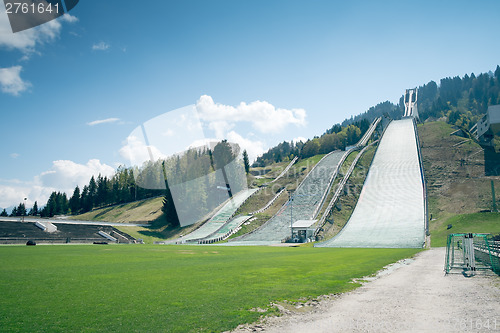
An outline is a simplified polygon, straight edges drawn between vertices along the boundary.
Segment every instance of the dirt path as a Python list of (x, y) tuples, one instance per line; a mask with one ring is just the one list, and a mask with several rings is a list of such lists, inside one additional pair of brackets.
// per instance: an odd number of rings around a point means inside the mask
[(461, 274), (450, 274), (445, 276), (443, 270), (445, 254), (445, 248), (436, 248), (418, 254), (414, 260), (408, 260), (388, 274), (383, 274), (378, 278), (351, 292), (323, 301), (311, 311), (304, 313), (290, 313), (280, 317), (268, 318), (262, 323), (239, 328), (236, 332), (262, 331), (267, 332), (421, 332), (485, 332), (500, 331), (500, 277), (490, 273), (481, 273), (473, 277), (466, 277)]

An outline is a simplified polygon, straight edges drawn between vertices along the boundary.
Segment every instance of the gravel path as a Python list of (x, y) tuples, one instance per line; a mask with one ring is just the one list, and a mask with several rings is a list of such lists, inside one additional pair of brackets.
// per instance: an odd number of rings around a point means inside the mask
[(425, 332), (485, 332), (500, 331), (500, 277), (490, 272), (483, 271), (472, 277), (467, 277), (459, 273), (444, 275), (445, 248), (435, 248), (419, 253), (416, 257), (395, 265), (391, 269), (381, 272), (379, 277), (351, 292), (323, 300), (309, 311), (304, 311), (307, 307), (291, 311), (284, 310), (285, 314), (280, 317), (268, 318), (262, 323), (240, 327), (234, 332), (250, 332), (254, 331), (275, 332)]

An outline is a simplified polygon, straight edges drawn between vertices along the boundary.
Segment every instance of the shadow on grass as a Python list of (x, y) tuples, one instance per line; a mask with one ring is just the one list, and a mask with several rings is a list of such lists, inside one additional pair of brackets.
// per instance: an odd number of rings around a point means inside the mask
[(149, 230), (141, 230), (137, 232), (146, 236), (153, 237), (161, 239), (168, 239), (178, 235), (183, 228), (179, 227), (173, 227), (167, 224), (164, 216), (161, 216), (156, 219), (150, 222), (145, 228)]
[(129, 208), (132, 209), (142, 206), (147, 203), (149, 203), (149, 201), (145, 200), (141, 200), (139, 201), (138, 201), (130, 203), (131, 207)]
[(114, 208), (111, 207), (110, 208), (104, 209), (98, 214), (97, 213), (95, 217), (97, 218), (102, 216), (107, 213)]

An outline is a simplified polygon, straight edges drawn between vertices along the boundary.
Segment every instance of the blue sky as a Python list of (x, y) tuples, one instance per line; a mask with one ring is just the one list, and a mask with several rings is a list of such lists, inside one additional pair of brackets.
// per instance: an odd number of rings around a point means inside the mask
[(227, 137), (240, 143), (254, 156), (281, 141), (320, 135), (334, 124), (386, 100), (397, 102), (404, 90), (444, 77), (485, 72), (495, 69), (500, 62), (500, 46), (498, 42), (500, 5), (499, 1), (257, 1), (206, 1), (159, 1), (140, 6), (135, 2), (82, 1), (66, 16), (28, 31), (12, 34), (4, 8), (0, 5), (0, 149), (2, 163), (0, 177), (0, 208), (15, 205), (27, 197), (29, 205), (35, 201), (43, 204), (52, 190), (70, 191), (76, 185), (86, 183), (92, 173), (110, 174), (118, 165), (130, 163), (125, 154), (128, 136), (139, 125), (167, 112), (192, 104), (205, 105), (201, 117), (207, 130), (206, 137)]

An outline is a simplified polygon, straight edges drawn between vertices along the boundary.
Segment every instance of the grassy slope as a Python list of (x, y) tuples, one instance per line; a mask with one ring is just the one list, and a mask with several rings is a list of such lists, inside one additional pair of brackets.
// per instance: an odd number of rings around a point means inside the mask
[(3, 332), (25, 331), (46, 332), (109, 332), (212, 332), (229, 330), (244, 322), (254, 322), (261, 314), (250, 309), (258, 307), (267, 308), (272, 301), (291, 300), (347, 291), (355, 287), (351, 279), (373, 274), (383, 266), (402, 258), (416, 254), (416, 249), (321, 249), (308, 247), (290, 248), (263, 247), (139, 246), (135, 245), (75, 246), (0, 247), (0, 326)]
[(266, 173), (258, 177), (254, 176), (250, 173), (247, 177), (248, 182), (249, 186), (254, 187), (260, 186), (273, 180), (283, 171), (290, 162), (289, 160), (281, 162), (274, 163), (265, 167), (261, 167), (251, 168), (252, 171), (262, 171), (267, 170)]
[(73, 216), (72, 219), (85, 220), (92, 220), (114, 222), (147, 223), (152, 222), (160, 218), (162, 214), (161, 210), (163, 197), (155, 198), (137, 201), (94, 210), (81, 215)]
[[(463, 214), (454, 216), (447, 219), (446, 223), (434, 228), (432, 234), (432, 246), (437, 247), (446, 246), (447, 236), (452, 233), (491, 233), (494, 235), (500, 234), (500, 213), (475, 213), (471, 214)], [(453, 227), (450, 229), (446, 229), (449, 224)]]
[[(443, 122), (432, 122), (417, 126), (421, 142), (425, 174), (428, 186), (429, 213), (432, 218), (430, 222), (431, 241), (433, 246), (445, 246), (446, 229), (448, 224), (458, 224), (449, 231), (452, 232), (471, 232), (478, 231), (496, 233), (498, 229), (494, 224), (495, 220), (500, 225), (500, 220), (498, 215), (486, 213), (476, 214), (480, 211), (491, 209), (491, 180), (494, 180), (496, 184), (500, 184), (500, 177), (484, 177), (484, 157), (481, 146), (471, 140), (461, 144), (465, 139), (461, 137), (449, 135), (455, 130), (449, 125)], [(492, 224), (481, 224), (483, 220), (492, 222)]]

